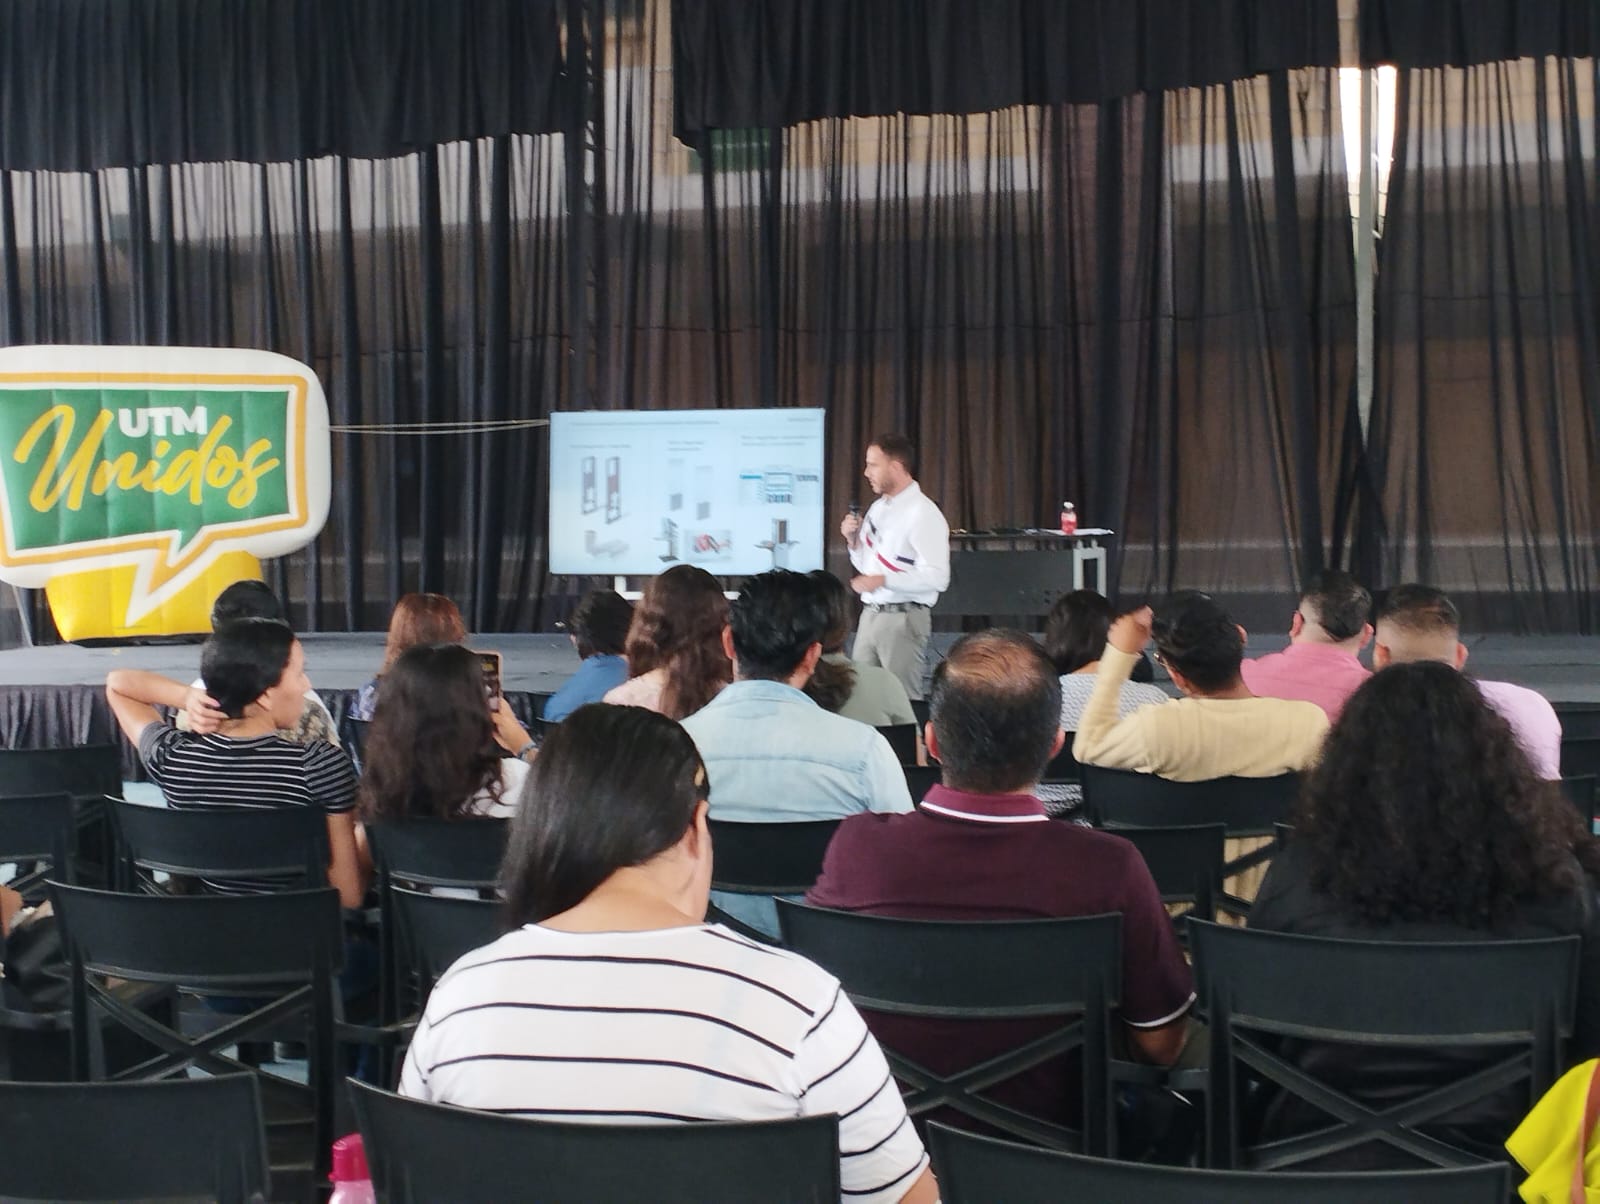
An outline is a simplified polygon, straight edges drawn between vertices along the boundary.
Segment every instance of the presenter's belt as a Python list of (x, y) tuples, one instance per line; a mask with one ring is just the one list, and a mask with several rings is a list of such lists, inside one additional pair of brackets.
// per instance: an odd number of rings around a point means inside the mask
[(863, 603), (866, 609), (880, 613), (901, 613), (910, 611), (931, 609), (930, 605), (917, 602), (897, 602), (895, 603)]

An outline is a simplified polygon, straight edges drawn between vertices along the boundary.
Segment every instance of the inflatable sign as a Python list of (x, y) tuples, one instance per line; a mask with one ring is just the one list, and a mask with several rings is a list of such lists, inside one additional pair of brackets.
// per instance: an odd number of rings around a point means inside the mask
[(260, 575), (257, 558), (286, 555), (314, 540), (327, 518), (330, 490), (330, 451), (326, 400), (315, 373), (294, 359), (264, 351), (194, 348), (37, 346), (0, 349), (0, 581), (47, 590), (58, 628), (66, 639), (209, 631), (209, 602), (230, 581)]

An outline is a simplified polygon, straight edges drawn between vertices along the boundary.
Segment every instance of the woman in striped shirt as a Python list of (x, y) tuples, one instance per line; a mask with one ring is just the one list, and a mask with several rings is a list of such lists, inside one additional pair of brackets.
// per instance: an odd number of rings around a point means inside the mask
[(881, 1052), (836, 980), (810, 962), (702, 922), (709, 896), (711, 861), (705, 768), (681, 726), (645, 709), (594, 704), (578, 709), (551, 733), (533, 766), (513, 823), (504, 874), (512, 932), (459, 960), (434, 988), (407, 1058), (400, 1091), (418, 1098), (519, 1116), (601, 1122), (753, 1120), (836, 1113), (840, 1119), (841, 1178), (845, 1199), (875, 1203), (934, 1201), (938, 1193), (925, 1154)]

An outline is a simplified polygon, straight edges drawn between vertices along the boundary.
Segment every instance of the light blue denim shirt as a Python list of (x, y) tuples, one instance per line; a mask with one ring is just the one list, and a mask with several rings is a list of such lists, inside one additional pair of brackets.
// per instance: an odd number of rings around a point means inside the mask
[[(862, 812), (910, 812), (913, 808), (903, 770), (885, 738), (872, 727), (825, 711), (800, 691), (778, 681), (756, 680), (730, 683), (706, 707), (682, 721), (706, 764), (710, 787), (709, 816), (720, 821), (779, 823), (835, 819)], [(776, 909), (769, 897), (715, 891), (711, 901), (733, 917), (775, 937), (777, 933)]]
[(799, 690), (777, 681), (753, 680), (730, 683), (704, 708), (682, 721), (706, 763), (710, 788), (709, 815), (715, 820), (738, 822), (799, 822), (839, 818), (862, 812), (908, 812), (913, 809), (904, 773), (888, 742), (873, 727), (827, 712)]

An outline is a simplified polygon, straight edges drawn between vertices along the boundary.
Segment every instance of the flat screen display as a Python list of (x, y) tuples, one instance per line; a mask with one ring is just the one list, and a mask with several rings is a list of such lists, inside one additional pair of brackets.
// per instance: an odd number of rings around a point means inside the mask
[(823, 409), (775, 409), (590, 411), (552, 413), (549, 516), (550, 571), (559, 574), (648, 576), (680, 563), (695, 564), (718, 576), (750, 576), (777, 567), (806, 571), (823, 567)]

